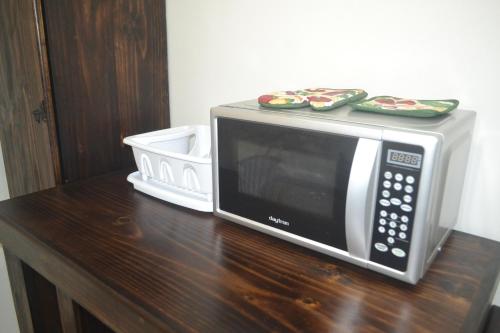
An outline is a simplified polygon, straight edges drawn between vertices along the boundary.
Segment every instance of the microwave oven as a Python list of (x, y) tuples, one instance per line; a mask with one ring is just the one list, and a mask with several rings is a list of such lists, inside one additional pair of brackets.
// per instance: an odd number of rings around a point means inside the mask
[(456, 222), (460, 206), (460, 201), (475, 119), (475, 111), (458, 110), (437, 118), (415, 118), (382, 115), (352, 110), (348, 105), (325, 113), (306, 109), (270, 109), (262, 107), (254, 100), (211, 108), (211, 121), (213, 156), (214, 214), (223, 218), (311, 249), (413, 284), (419, 281), (443, 245)]

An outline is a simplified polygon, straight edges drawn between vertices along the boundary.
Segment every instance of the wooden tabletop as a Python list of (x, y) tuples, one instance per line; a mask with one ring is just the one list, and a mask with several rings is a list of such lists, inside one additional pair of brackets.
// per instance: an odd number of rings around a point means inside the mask
[(416, 287), (217, 218), (208, 213), (199, 213), (154, 199), (136, 191), (126, 181), (126, 172), (112, 174), (79, 182), (0, 203), (0, 242), (13, 254), (29, 265), (117, 332), (162, 332), (166, 331), (247, 332), (273, 331), (310, 332), (469, 332), (477, 330), (485, 316), (498, 278), (500, 266), (500, 243), (455, 231), (423, 280)]

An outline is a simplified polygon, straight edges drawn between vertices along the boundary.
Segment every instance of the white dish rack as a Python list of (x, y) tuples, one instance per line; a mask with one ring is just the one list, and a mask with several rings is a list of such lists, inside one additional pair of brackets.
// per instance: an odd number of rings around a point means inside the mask
[(124, 143), (132, 147), (134, 156), (138, 171), (129, 175), (127, 180), (133, 184), (135, 189), (160, 199), (196, 210), (209, 212), (213, 211), (212, 184), (211, 141), (209, 126), (201, 125), (185, 126), (156, 131), (124, 138)]

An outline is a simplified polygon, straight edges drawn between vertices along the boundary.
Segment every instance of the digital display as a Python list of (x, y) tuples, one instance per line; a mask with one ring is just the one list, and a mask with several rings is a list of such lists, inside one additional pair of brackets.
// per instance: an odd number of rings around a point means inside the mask
[(421, 168), (422, 156), (423, 155), (419, 154), (413, 153), (395, 150), (389, 149), (387, 157), (387, 163), (410, 167), (415, 168)]

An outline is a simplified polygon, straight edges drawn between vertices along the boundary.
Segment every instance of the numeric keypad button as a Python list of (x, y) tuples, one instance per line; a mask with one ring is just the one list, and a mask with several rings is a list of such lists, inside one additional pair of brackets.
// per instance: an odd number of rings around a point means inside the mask
[(394, 220), (395, 220), (399, 217), (398, 216), (397, 214), (393, 212), (393, 213), (390, 214), (390, 218)]
[(413, 193), (413, 186), (409, 185), (406, 185), (404, 189), (406, 193), (410, 193), (409, 194)]
[(388, 190), (384, 190), (383, 192), (382, 190), (382, 196), (385, 198), (389, 198), (390, 196), (390, 192)]
[(392, 184), (390, 181), (386, 180), (383, 182), (383, 186), (386, 188), (390, 188)]
[(412, 197), (409, 195), (404, 195), (403, 197), (403, 201), (407, 203), (411, 203), (412, 201)]
[(385, 217), (388, 215), (387, 211), (383, 210), (380, 211), (380, 216)]
[(406, 223), (410, 220), (409, 219), (406, 215), (402, 215), (404, 216), (401, 216), (401, 221), (405, 223)]
[(403, 180), (403, 175), (399, 173), (398, 172), (395, 176), (395, 180), (399, 182)]
[(385, 228), (383, 226), (379, 226), (378, 229), (379, 233), (383, 233), (381, 234), (385, 233)]
[(388, 180), (392, 179), (392, 173), (390, 171), (386, 171), (384, 174), (384, 178), (386, 179), (390, 179)]
[(402, 187), (401, 183), (395, 183), (394, 186), (393, 186), (396, 191), (400, 191), (402, 188)]
[(409, 184), (413, 184), (415, 182), (415, 178), (412, 176), (407, 176), (406, 178), (406, 182)]
[(386, 220), (382, 218), (380, 219), (379, 220), (379, 224), (383, 226), (384, 225), (386, 224)]

